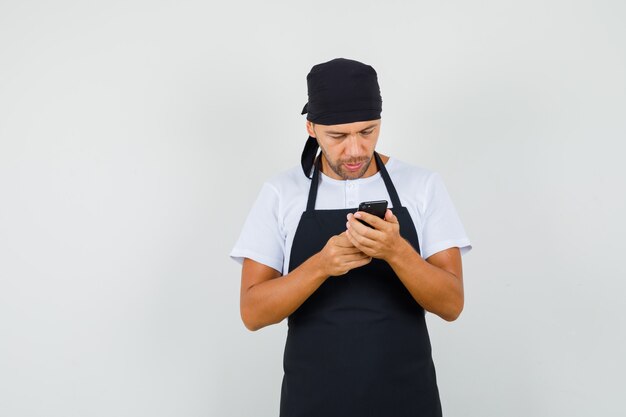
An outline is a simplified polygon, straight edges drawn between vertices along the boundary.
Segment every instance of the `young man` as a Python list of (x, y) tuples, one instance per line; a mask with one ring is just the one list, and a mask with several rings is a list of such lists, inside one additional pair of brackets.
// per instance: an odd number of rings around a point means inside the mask
[[(382, 102), (375, 69), (357, 61), (340, 58), (314, 66), (307, 77), (309, 100), (302, 112), (307, 114), (308, 139), (301, 159), (301, 166), (280, 174), (265, 183), (230, 257), (242, 263), (241, 316), (247, 328), (253, 331), (288, 318), (289, 329), (284, 354), (284, 372), (280, 408), (281, 417), (304, 416), (441, 416), (441, 408), (429, 337), (424, 317), (427, 310), (449, 321), (456, 320), (464, 304), (461, 255), (472, 248), (439, 174), (375, 152), (381, 126)], [(357, 210), (360, 201), (387, 200), (391, 206), (382, 218)], [(322, 152), (316, 157), (318, 145)]]

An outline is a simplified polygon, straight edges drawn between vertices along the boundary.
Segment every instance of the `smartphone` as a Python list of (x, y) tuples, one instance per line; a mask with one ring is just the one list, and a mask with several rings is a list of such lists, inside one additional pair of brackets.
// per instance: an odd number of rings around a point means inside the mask
[[(359, 203), (358, 211), (363, 211), (376, 216), (382, 219), (384, 219), (388, 204), (388, 201), (384, 200), (377, 201), (368, 201)], [(373, 227), (364, 221), (357, 219), (362, 223), (369, 227)]]

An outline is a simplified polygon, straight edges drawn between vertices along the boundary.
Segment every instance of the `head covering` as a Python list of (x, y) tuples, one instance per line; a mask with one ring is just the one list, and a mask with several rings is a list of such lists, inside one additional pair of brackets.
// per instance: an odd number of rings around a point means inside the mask
[[(307, 76), (308, 100), (300, 114), (307, 114), (307, 120), (322, 125), (332, 125), (379, 119), (382, 108), (382, 100), (377, 79), (377, 74), (373, 67), (357, 61), (343, 58), (337, 58), (330, 61), (313, 66)], [(305, 145), (301, 159), (302, 168), (306, 176), (310, 176), (317, 152), (318, 144), (315, 138), (309, 136)]]

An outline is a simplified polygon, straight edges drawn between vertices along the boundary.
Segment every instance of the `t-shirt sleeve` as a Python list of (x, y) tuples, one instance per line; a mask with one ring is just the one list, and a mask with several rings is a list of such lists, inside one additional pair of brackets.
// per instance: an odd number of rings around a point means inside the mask
[(453, 247), (459, 247), (462, 256), (471, 250), (472, 246), (445, 186), (442, 178), (439, 173), (433, 172), (428, 180), (427, 187), (424, 212), (424, 224), (422, 234), (422, 256), (425, 260), (432, 255), (443, 250)]
[(239, 237), (230, 253), (231, 258), (241, 264), (244, 258), (248, 258), (268, 266), (282, 273), (284, 257), (285, 239), (279, 220), (280, 201), (278, 191), (271, 185), (265, 182), (247, 217)]

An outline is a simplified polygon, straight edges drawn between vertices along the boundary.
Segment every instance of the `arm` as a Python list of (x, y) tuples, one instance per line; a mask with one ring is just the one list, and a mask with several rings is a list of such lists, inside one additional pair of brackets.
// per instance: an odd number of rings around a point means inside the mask
[(395, 255), (391, 257), (387, 261), (414, 298), (422, 307), (448, 321), (453, 321), (459, 317), (463, 308), (464, 302), (461, 255), (458, 247), (450, 248), (436, 253), (424, 260), (406, 240), (402, 239)]
[(293, 312), (329, 277), (342, 275), (353, 269), (369, 263), (372, 259), (354, 247), (347, 238), (345, 232), (340, 235), (331, 237), (323, 249), (286, 275), (282, 276), (279, 271), (250, 259), (246, 258), (243, 263), (240, 299), (240, 309), (242, 320), (248, 329), (254, 331), (271, 324), (279, 323)]
[[(354, 245), (368, 255), (387, 261), (416, 301), (426, 310), (435, 314), (448, 321), (453, 321), (460, 315), (464, 304), (464, 299), (461, 256), (458, 248), (451, 248), (437, 253), (424, 260), (414, 249), (408, 241), (401, 237), (397, 218), (388, 210), (384, 220), (364, 212), (359, 212), (348, 216), (347, 231), (347, 236)], [(374, 227), (374, 229), (367, 227), (356, 221), (355, 217), (360, 218)]]
[(242, 320), (248, 329), (254, 331), (271, 324), (278, 323), (298, 308), (326, 279), (320, 267), (316, 254), (290, 273), (284, 276), (274, 269), (270, 267), (247, 258), (243, 261), (240, 300), (240, 309)]

